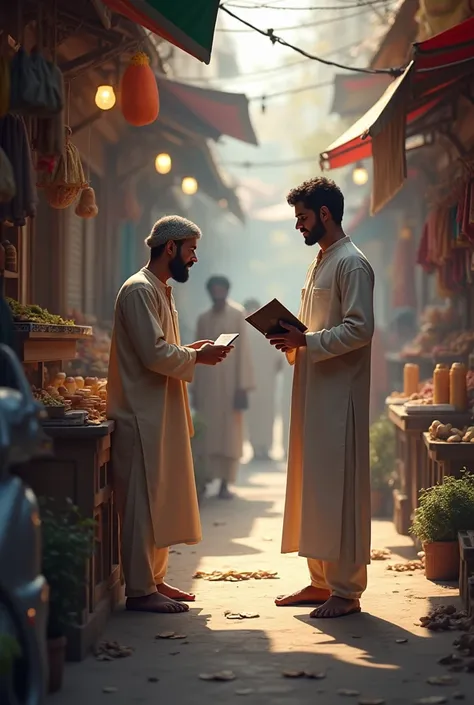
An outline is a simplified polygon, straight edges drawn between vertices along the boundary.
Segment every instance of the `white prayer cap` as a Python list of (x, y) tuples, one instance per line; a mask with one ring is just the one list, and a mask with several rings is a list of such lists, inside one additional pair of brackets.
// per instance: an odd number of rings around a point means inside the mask
[(158, 247), (165, 244), (169, 241), (178, 241), (194, 237), (200, 239), (202, 235), (200, 228), (194, 223), (187, 219), (177, 215), (161, 217), (154, 225), (149, 235), (145, 240), (145, 244), (151, 248)]

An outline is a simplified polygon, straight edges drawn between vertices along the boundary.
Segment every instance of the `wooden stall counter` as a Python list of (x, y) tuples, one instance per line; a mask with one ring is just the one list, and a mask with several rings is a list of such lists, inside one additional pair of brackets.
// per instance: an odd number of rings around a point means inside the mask
[(44, 459), (36, 460), (21, 468), (18, 473), (39, 497), (49, 497), (61, 501), (70, 498), (84, 517), (96, 520), (96, 546), (95, 553), (88, 566), (88, 585), (85, 594), (80, 624), (70, 629), (68, 633), (68, 660), (82, 660), (103, 632), (110, 613), (122, 599), (122, 591), (119, 554), (119, 529), (110, 475), (110, 456), (111, 438), (114, 428), (114, 421), (106, 421), (98, 425), (71, 426), (49, 425), (44, 427), (45, 432), (53, 439), (54, 456)]
[(432, 440), (429, 433), (424, 433), (423, 438), (425, 449), (423, 461), (421, 465), (424, 487), (429, 487), (442, 482), (444, 477), (450, 475), (459, 477), (464, 467), (470, 471), (474, 466), (474, 443), (448, 443), (444, 441), (436, 440)]
[[(423, 433), (426, 432), (434, 419), (433, 413), (427, 405), (426, 414), (408, 414), (403, 405), (389, 405), (388, 410), (388, 415), (396, 430), (396, 460), (400, 486), (394, 490), (394, 524), (397, 532), (403, 535), (409, 535), (409, 530), (414, 511), (418, 505), (419, 490), (427, 486), (426, 479), (423, 469), (426, 464), (424, 460), (425, 452), (423, 441)], [(464, 426), (468, 424), (471, 415), (450, 412), (442, 413), (437, 412), (435, 417), (443, 423), (450, 423), (454, 426)]]

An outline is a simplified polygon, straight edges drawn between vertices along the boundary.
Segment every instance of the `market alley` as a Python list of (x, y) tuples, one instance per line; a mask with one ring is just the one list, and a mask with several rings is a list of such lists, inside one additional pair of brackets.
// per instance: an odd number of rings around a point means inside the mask
[[(202, 510), (204, 541), (197, 547), (179, 547), (173, 552), (170, 581), (186, 589), (192, 588), (199, 596), (187, 615), (156, 615), (119, 612), (111, 619), (104, 637), (134, 649), (130, 657), (103, 663), (92, 656), (82, 663), (67, 665), (63, 691), (49, 699), (52, 705), (93, 705), (106, 702), (112, 705), (154, 704), (158, 702), (182, 704), (237, 701), (241, 697), (250, 704), (336, 703), (355, 702), (398, 704), (441, 695), (447, 699), (430, 702), (450, 702), (464, 695), (468, 703), (474, 692), (474, 675), (453, 673), (453, 683), (446, 686), (428, 684), (428, 678), (447, 674), (446, 668), (438, 664), (438, 659), (451, 653), (455, 633), (432, 633), (415, 625), (434, 603), (456, 602), (457, 590), (430, 584), (420, 571), (399, 573), (387, 570), (387, 566), (416, 556), (410, 540), (395, 533), (391, 521), (374, 521), (372, 548), (391, 550), (391, 559), (371, 563), (368, 589), (363, 604), (363, 613), (343, 619), (319, 621), (308, 619), (309, 608), (276, 608), (273, 603), (274, 596), (303, 586), (307, 580), (305, 560), (294, 556), (281, 556), (279, 551), (286, 472), (282, 463), (252, 464), (243, 467), (237, 496), (232, 502), (204, 499)], [(277, 571), (278, 579), (241, 582), (214, 582), (191, 579), (195, 571)], [(232, 670), (236, 680), (225, 682), (204, 681), (200, 675)], [(289, 678), (283, 673), (295, 670), (326, 675), (323, 679)], [(257, 614), (251, 619), (228, 619), (225, 612)], [(155, 638), (172, 630), (179, 639)]]

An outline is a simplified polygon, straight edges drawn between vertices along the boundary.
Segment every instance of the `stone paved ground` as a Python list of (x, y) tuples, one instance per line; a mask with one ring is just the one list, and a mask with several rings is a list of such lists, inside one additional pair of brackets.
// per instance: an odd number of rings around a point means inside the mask
[[(320, 703), (325, 705), (357, 703), (360, 698), (338, 695), (338, 689), (355, 689), (365, 698), (385, 700), (387, 704), (411, 703), (422, 697), (444, 695), (450, 703), (456, 690), (465, 693), (466, 702), (474, 702), (474, 675), (461, 674), (457, 686), (428, 686), (427, 677), (447, 673), (436, 661), (450, 652), (454, 635), (430, 633), (414, 624), (434, 604), (455, 602), (457, 590), (431, 584), (419, 573), (408, 575), (386, 571), (386, 562), (374, 562), (370, 568), (370, 586), (363, 603), (364, 614), (333, 621), (309, 621), (307, 608), (276, 608), (273, 604), (274, 595), (306, 585), (305, 561), (295, 556), (280, 556), (279, 549), (285, 482), (284, 466), (275, 463), (268, 465), (249, 464), (243, 468), (237, 499), (231, 502), (205, 499), (202, 512), (205, 541), (197, 547), (179, 547), (172, 556), (170, 577), (179, 587), (195, 589), (199, 599), (188, 614), (176, 616), (142, 615), (119, 612), (111, 620), (105, 637), (135, 648), (132, 657), (109, 663), (98, 662), (92, 657), (80, 664), (68, 664), (63, 691), (50, 698), (51, 705), (153, 705), (158, 702), (180, 705), (245, 702), (251, 705), (292, 705), (298, 703)], [(279, 579), (238, 583), (192, 581), (196, 569), (207, 571), (233, 569), (278, 571)], [(410, 539), (396, 535), (390, 522), (373, 522), (373, 548), (390, 548), (395, 562), (415, 555)], [(282, 670), (326, 671), (325, 680), (292, 680), (282, 677)], [(231, 669), (237, 677), (234, 682), (206, 682), (199, 679), (199, 673)], [(225, 618), (225, 610), (258, 612), (260, 618), (234, 622)], [(184, 641), (155, 640), (155, 634), (168, 630), (187, 635)], [(104, 686), (118, 689), (114, 693), (103, 693)]]

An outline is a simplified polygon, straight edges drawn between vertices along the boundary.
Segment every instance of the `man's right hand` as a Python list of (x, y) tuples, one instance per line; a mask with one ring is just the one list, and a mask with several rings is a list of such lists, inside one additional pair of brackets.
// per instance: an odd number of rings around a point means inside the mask
[(234, 347), (232, 346), (226, 346), (207, 344), (197, 351), (196, 359), (196, 363), (213, 366), (224, 360)]

